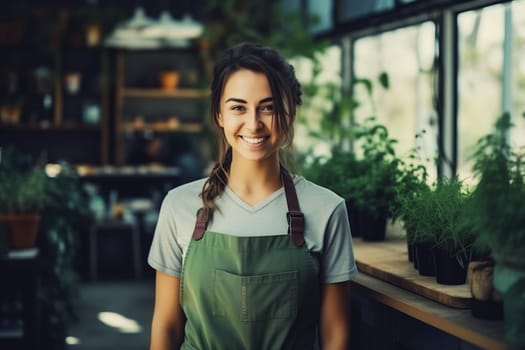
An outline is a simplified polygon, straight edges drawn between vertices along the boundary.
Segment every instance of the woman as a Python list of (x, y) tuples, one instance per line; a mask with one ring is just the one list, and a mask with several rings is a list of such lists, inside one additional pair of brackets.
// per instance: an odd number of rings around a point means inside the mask
[(319, 341), (323, 349), (347, 349), (349, 333), (348, 306), (348, 282), (357, 271), (354, 260), (349, 224), (343, 199), (299, 176), (292, 176), (283, 165), (285, 152), (291, 147), (296, 108), (301, 102), (301, 90), (292, 67), (273, 49), (254, 44), (241, 44), (226, 51), (215, 67), (211, 90), (211, 117), (218, 129), (220, 158), (208, 178), (183, 185), (170, 191), (163, 201), (148, 261), (156, 271), (156, 289), (151, 338), (151, 350), (180, 348), (185, 349), (314, 349)]

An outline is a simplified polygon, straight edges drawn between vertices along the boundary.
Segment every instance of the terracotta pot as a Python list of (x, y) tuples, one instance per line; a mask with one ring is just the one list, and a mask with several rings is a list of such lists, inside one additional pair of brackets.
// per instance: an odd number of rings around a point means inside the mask
[(180, 77), (180, 73), (176, 71), (162, 71), (164, 72), (160, 72), (160, 83), (162, 88), (168, 90), (173, 90), (177, 88), (179, 83)]
[(7, 227), (8, 235), (9, 248), (13, 250), (18, 250), (34, 248), (36, 243), (40, 220), (40, 214), (5, 214), (0, 216), (0, 221), (5, 223)]

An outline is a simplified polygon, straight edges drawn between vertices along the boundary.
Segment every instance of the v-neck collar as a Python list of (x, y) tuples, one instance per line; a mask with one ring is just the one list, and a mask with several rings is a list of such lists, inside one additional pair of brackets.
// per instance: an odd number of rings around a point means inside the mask
[(239, 197), (230, 187), (226, 186), (224, 192), (227, 195), (239, 206), (245, 210), (249, 212), (253, 213), (257, 212), (284, 194), (284, 187), (282, 186), (263, 200), (254, 205), (250, 205)]

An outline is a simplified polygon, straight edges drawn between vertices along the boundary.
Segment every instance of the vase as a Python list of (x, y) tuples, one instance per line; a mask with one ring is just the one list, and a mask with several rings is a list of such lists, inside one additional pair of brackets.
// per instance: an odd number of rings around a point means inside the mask
[(460, 263), (457, 256), (453, 255), (451, 256), (447, 250), (438, 247), (438, 248), (433, 249), (433, 256), (435, 268), (436, 280), (437, 284), (452, 285), (458, 285), (465, 284), (467, 275), (467, 261)]
[(8, 236), (8, 245), (11, 250), (17, 250), (30, 249), (35, 247), (39, 226), (40, 218), (40, 214), (5, 214), (0, 216), (0, 221), (4, 222), (7, 228)]
[(180, 73), (177, 71), (161, 71), (159, 75), (160, 82), (161, 86), (164, 90), (173, 90), (177, 88), (179, 83), (180, 77)]
[(509, 350), (525, 349), (525, 312), (525, 257), (523, 253), (523, 248), (517, 247), (516, 249), (503, 252), (499, 252), (495, 254), (496, 263), (494, 273), (494, 286), (501, 296), (503, 303), (504, 325), (504, 335), (505, 341)]

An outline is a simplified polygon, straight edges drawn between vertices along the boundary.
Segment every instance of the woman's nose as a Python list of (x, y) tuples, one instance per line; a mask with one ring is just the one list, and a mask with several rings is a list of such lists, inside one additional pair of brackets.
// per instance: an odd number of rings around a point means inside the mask
[(261, 122), (259, 118), (259, 115), (257, 110), (255, 110), (248, 113), (246, 122), (246, 126), (251, 130), (258, 130), (261, 126)]

